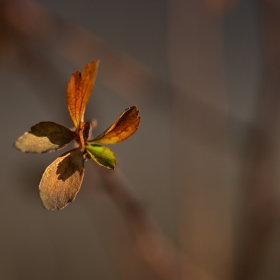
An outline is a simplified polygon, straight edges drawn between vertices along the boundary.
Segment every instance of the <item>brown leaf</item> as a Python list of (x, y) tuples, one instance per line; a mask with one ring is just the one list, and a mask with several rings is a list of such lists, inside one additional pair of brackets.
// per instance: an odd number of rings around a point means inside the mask
[(136, 131), (138, 127), (140, 122), (139, 111), (137, 107), (136, 106), (132, 106), (132, 107), (126, 109), (110, 127), (100, 135), (95, 138), (95, 139), (88, 141), (86, 141), (90, 144), (98, 143), (101, 144), (115, 144), (115, 143), (123, 141), (132, 135)]
[(68, 203), (73, 201), (77, 194), (80, 189), (84, 174), (84, 161), (83, 154), (79, 148), (70, 151), (64, 154), (59, 157), (52, 163), (47, 167), (43, 175), (39, 185), (39, 193), (44, 207), (49, 210), (53, 210), (57, 209), (60, 210), (65, 207)]
[(87, 102), (92, 91), (96, 76), (99, 63), (99, 61), (94, 61), (86, 65), (82, 73), (78, 71), (73, 74), (72, 75), (68, 84), (67, 95), (67, 99), (68, 109), (71, 117), (76, 128), (79, 128), (79, 123), (84, 121), (84, 114)]
[(14, 144), (16, 148), (23, 152), (37, 153), (41, 153), (53, 151), (65, 147), (68, 143), (74, 139), (75, 135), (72, 131), (65, 127), (55, 123), (51, 122), (41, 122), (31, 127), (31, 131), (24, 134), (20, 137), (18, 139)]

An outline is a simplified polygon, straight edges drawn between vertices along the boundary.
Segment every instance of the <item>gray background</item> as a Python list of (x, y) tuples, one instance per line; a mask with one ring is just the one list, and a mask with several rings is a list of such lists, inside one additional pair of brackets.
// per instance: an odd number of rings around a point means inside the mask
[[(0, 113), (1, 117), (0, 222), (0, 279), (245, 279), (276, 279), (280, 276), (279, 264), (280, 254), (279, 223), (279, 130), (278, 101), (279, 90), (278, 41), (277, 32), (280, 7), (278, 1), (228, 0), (145, 0), (139, 1), (117, 0), (90, 1), (86, 0), (40, 1), (23, 1), (1, 1), (0, 83), (1, 91)], [(131, 190), (139, 199), (155, 223), (158, 230), (172, 247), (158, 253), (159, 259), (141, 255), (129, 229), (126, 217), (103, 186), (99, 168), (87, 161), (84, 182), (76, 200), (61, 211), (50, 212), (43, 209), (38, 194), (38, 185), (43, 171), (57, 156), (70, 149), (42, 155), (24, 154), (13, 148), (14, 141), (38, 121), (53, 121), (68, 127), (72, 126), (66, 104), (65, 91), (71, 74), (96, 58), (101, 60), (95, 88), (86, 109), (85, 119), (97, 118), (98, 124), (93, 134), (98, 134), (110, 125), (125, 108), (136, 104), (140, 110), (142, 119), (138, 132), (127, 141), (111, 147), (118, 159), (118, 168), (125, 176)], [(168, 258), (173, 255), (174, 275), (165, 274), (162, 261), (164, 254)]]

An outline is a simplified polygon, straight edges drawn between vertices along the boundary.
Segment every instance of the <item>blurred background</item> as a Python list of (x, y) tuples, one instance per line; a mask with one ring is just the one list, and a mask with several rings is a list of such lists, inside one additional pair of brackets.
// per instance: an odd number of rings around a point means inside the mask
[[(0, 280), (25, 279), (96, 279), (101, 280), (184, 279), (259, 280), (280, 279), (280, 40), (280, 2), (276, 0), (144, 0), (140, 1), (116, 0), (112, 1), (66, 0), (56, 1), (36, 0), (0, 0), (1, 161), (0, 180)], [(62, 151), (39, 155), (19, 153), (13, 146), (14, 141), (33, 125), (41, 121), (52, 121), (68, 127), (72, 127), (66, 104), (66, 87), (71, 74), (96, 58), (101, 60), (95, 87), (86, 110), (85, 120), (97, 119), (97, 126), (92, 134), (97, 135), (113, 123), (120, 113), (129, 106), (138, 105), (142, 120), (136, 134), (126, 141), (111, 147), (117, 156), (118, 165), (115, 171), (108, 172), (90, 162), (86, 162), (85, 178), (76, 200), (61, 211), (49, 212), (42, 207), (38, 194), (38, 186), (44, 169), (58, 156), (70, 149), (71, 145)]]

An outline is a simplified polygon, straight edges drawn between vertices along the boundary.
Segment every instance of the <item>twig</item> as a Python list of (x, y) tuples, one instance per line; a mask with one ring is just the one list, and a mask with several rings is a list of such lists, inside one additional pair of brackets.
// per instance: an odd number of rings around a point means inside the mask
[(122, 172), (118, 168), (114, 172), (99, 168), (101, 178), (104, 183), (105, 189), (114, 202), (127, 220), (127, 224), (132, 236), (135, 248), (140, 257), (161, 279), (172, 280), (184, 279), (188, 280), (197, 279), (211, 280), (212, 277), (193, 263), (185, 256), (178, 251), (160, 232), (148, 213), (146, 209), (130, 187)]

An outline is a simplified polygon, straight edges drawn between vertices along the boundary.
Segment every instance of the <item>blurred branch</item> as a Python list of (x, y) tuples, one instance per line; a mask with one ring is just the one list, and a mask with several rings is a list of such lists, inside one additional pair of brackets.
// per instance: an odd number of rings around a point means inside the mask
[(234, 6), (238, 0), (204, 0), (205, 4), (212, 15), (217, 17), (218, 16), (224, 16), (224, 14)]
[(279, 164), (280, 158), (279, 154), (280, 144), (280, 98), (279, 94), (280, 88), (279, 78), (280, 74), (280, 38), (279, 34), (280, 22), (280, 9), (278, 1), (268, 1), (264, 0), (260, 1), (259, 10), (262, 19), (261, 26), (264, 40), (265, 72), (265, 83), (261, 93), (261, 97), (258, 118), (256, 121), (256, 131), (253, 131), (250, 139), (247, 158), (245, 159), (244, 178), (247, 185), (245, 190), (245, 194), (242, 211), (242, 216), (240, 251), (238, 257), (236, 271), (236, 279), (244, 280), (259, 279), (259, 275), (265, 267), (268, 252), (267, 247), (272, 232), (276, 225), (279, 225), (280, 214), (279, 175)]
[(118, 168), (113, 172), (102, 168), (98, 168), (106, 190), (109, 195), (125, 217), (134, 242), (135, 249), (139, 257), (158, 275), (159, 279), (173, 280), (183, 279), (190, 280), (194, 279), (205, 280), (210, 280), (213, 278), (192, 262), (175, 248), (160, 232), (155, 224), (151, 219), (145, 208), (137, 197), (133, 192), (124, 176)]
[(80, 26), (55, 18), (49, 10), (35, 1), (31, 0), (18, 0), (2, 1), (1, 10), (0, 12), (8, 24), (15, 29), (22, 36), (29, 39), (30, 41), (35, 40), (40, 43), (42, 48), (51, 48), (52, 51), (58, 53), (63, 57), (74, 64), (80, 66), (94, 59), (100, 59), (102, 62), (99, 72), (101, 78), (108, 87), (112, 88), (125, 99), (138, 98), (140, 101), (153, 99), (156, 92), (165, 92), (168, 85), (166, 82), (160, 81), (154, 76), (152, 72), (132, 58), (112, 48), (102, 40)]

